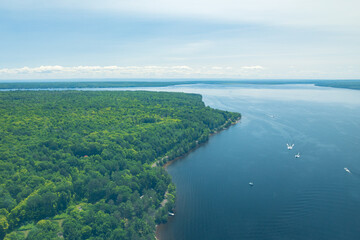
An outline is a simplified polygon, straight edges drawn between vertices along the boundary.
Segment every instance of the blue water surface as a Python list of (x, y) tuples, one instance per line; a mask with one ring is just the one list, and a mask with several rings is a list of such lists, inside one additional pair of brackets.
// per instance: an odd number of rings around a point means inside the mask
[[(243, 116), (240, 123), (211, 137), (208, 142), (182, 159), (167, 167), (177, 188), (176, 215), (170, 218), (168, 223), (159, 227), (157, 235), (161, 240), (242, 239), (359, 239), (360, 235), (360, 91), (320, 87), (308, 85), (188, 85), (152, 89), (159, 91), (175, 91), (201, 93), (205, 104), (218, 109), (240, 112)], [(293, 150), (287, 150), (286, 143), (295, 143)], [(301, 158), (295, 158), (296, 153), (300, 153)], [(351, 170), (351, 174), (345, 171), (345, 167)], [(250, 186), (248, 182), (253, 182), (255, 186)]]
[[(151, 88), (118, 88), (44, 89), (50, 90), (120, 91), (125, 90), (142, 90), (198, 93), (202, 95), (205, 104), (214, 108), (243, 113), (240, 123), (212, 136), (208, 142), (166, 168), (177, 187), (176, 215), (170, 218), (168, 223), (158, 227), (157, 237), (162, 240), (201, 240), (224, 239), (231, 240), (246, 239), (255, 240), (278, 239), (282, 240), (313, 239), (360, 239), (360, 91), (356, 90), (329, 88), (303, 84), (297, 85), (223, 84), (210, 85), (202, 84)], [(292, 150), (287, 150), (286, 143), (295, 144)], [(343, 168), (348, 168), (352, 173), (346, 172)], [(295, 158), (296, 153), (300, 153), (300, 158)], [(255, 183), (250, 187), (249, 182)]]

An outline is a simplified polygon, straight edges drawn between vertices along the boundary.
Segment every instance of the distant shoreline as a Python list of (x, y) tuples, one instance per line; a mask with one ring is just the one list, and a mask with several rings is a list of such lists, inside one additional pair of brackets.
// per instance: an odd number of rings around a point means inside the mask
[(35, 82), (0, 82), (0, 90), (3, 91), (30, 90), (80, 90), (86, 88), (124, 88), (147, 87), (164, 87), (180, 85), (207, 84), (220, 84), (231, 85), (236, 84), (273, 85), (296, 84), (313, 84), (316, 86), (323, 87), (344, 88), (349, 89), (360, 90), (360, 80), (356, 79), (352, 80), (205, 80), (184, 80), (186, 79), (178, 80), (172, 80), (162, 81), (156, 80), (126, 81), (112, 81), (104, 79), (104, 81), (90, 81), (92, 80), (84, 81), (75, 80), (71, 82), (65, 80), (61, 81)]

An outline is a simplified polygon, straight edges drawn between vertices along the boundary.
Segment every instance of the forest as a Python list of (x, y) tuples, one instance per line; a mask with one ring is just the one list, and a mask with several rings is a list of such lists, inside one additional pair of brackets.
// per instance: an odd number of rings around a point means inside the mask
[(0, 239), (17, 240), (69, 239), (73, 240), (88, 239), (96, 240), (105, 239), (154, 239), (155, 225), (168, 221), (168, 212), (174, 208), (176, 191), (170, 177), (161, 165), (184, 154), (207, 140), (210, 134), (226, 127), (241, 118), (240, 114), (213, 109), (204, 105), (201, 95), (194, 94), (136, 91), (88, 91), (10, 91), (0, 93)]

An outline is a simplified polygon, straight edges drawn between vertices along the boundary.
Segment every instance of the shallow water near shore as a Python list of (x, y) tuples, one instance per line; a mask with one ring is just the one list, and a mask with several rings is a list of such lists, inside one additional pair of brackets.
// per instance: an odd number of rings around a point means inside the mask
[[(177, 188), (176, 216), (170, 218), (167, 224), (159, 226), (157, 235), (161, 240), (200, 239), (357, 239), (360, 233), (360, 91), (341, 89), (316, 87), (311, 85), (243, 85), (227, 87), (226, 85), (194, 85), (190, 86), (177, 86), (151, 89), (161, 91), (178, 91), (200, 93), (206, 105), (223, 110), (242, 112), (242, 119), (240, 123), (211, 137), (209, 142), (167, 167)], [(293, 150), (288, 150), (285, 143), (295, 143)], [(346, 173), (345, 167), (349, 168), (352, 173)], [(294, 158), (299, 151), (301, 158)], [(249, 182), (253, 182), (254, 186), (250, 187)]]

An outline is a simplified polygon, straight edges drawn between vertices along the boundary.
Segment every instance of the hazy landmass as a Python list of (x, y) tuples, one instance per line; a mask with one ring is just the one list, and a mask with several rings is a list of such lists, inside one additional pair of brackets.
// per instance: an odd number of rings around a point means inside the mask
[(118, 81), (115, 80), (111, 81), (84, 81), (74, 80), (74, 82), (65, 81), (63, 82), (12, 82), (0, 82), (0, 89), (49, 89), (59, 89), (96, 88), (115, 88), (148, 87), (162, 87), (189, 84), (224, 84), (228, 85), (239, 84), (258, 84), (267, 85), (290, 84), (313, 84), (317, 86), (328, 87), (343, 88), (359, 90), (360, 88), (360, 80), (240, 80), (224, 80), (226, 81), (218, 80), (188, 80), (166, 81), (128, 81), (124, 80)]

